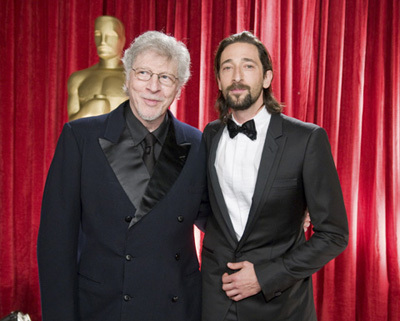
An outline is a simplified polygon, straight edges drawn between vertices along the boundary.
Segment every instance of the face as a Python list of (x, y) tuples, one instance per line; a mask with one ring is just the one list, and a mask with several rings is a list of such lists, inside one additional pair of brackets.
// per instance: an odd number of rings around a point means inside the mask
[(176, 61), (172, 60), (153, 51), (146, 51), (139, 54), (134, 61), (132, 68), (136, 69), (141, 69), (150, 71), (155, 74), (147, 81), (137, 79), (133, 70), (131, 70), (126, 85), (130, 101), (130, 106), (135, 116), (149, 129), (156, 129), (161, 123), (168, 108), (172, 103), (178, 94), (180, 89), (178, 80), (170, 87), (163, 85), (159, 82), (157, 74), (161, 73), (165, 73), (177, 76), (178, 65)]
[(229, 107), (233, 110), (245, 110), (251, 108), (258, 109), (263, 103), (263, 88), (269, 88), (272, 78), (272, 71), (267, 71), (264, 76), (262, 66), (256, 46), (251, 44), (238, 42), (230, 45), (225, 48), (221, 55), (220, 66), (218, 81), (218, 85)]
[(95, 41), (99, 57), (103, 59), (110, 59), (116, 57), (120, 57), (121, 55), (124, 44), (124, 37), (121, 33), (120, 27), (115, 23), (111, 20), (100, 19), (95, 22)]

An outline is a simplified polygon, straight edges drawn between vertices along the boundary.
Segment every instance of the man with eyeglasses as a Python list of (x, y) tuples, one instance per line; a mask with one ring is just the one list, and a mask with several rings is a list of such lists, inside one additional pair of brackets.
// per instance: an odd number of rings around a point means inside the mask
[(202, 229), (209, 210), (206, 188), (206, 155), (200, 131), (176, 120), (168, 108), (177, 97), (190, 76), (190, 57), (186, 46), (174, 38), (159, 32), (151, 31), (139, 36), (125, 52), (123, 60), (126, 76), (125, 89), (129, 99), (109, 114), (75, 120), (64, 126), (49, 172), (44, 193), (38, 244), (38, 255), (43, 317), (43, 321), (102, 320), (150, 320), (199, 321), (201, 316), (201, 279), (193, 234), (193, 223)]

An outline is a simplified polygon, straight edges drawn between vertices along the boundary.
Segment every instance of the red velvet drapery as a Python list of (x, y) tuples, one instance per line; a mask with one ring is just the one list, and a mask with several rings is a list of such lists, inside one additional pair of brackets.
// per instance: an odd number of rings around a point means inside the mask
[(219, 41), (229, 34), (248, 29), (260, 37), (270, 51), (274, 64), (273, 88), (276, 96), (286, 105), (285, 113), (323, 126), (328, 132), (343, 189), (350, 225), (350, 242), (347, 250), (314, 277), (315, 298), (319, 319), (325, 321), (350, 320), (375, 321), (400, 319), (400, 169), (400, 4), (398, 0), (181, 0), (90, 0), (1, 0), (0, 19), (1, 23), (0, 92), (0, 317), (18, 309), (30, 314), (34, 321), (41, 320), (36, 257), (36, 240), (39, 221), (41, 198), (45, 178), (62, 124), (67, 121), (66, 100), (66, 82), (72, 72), (94, 64), (97, 58), (93, 34), (94, 19), (102, 14), (115, 15), (126, 27), (127, 44), (145, 30), (161, 30), (174, 35), (188, 45), (192, 58), (192, 77), (178, 102), (172, 109), (178, 118), (200, 128), (216, 117), (213, 106), (217, 91), (212, 70), (213, 53)]

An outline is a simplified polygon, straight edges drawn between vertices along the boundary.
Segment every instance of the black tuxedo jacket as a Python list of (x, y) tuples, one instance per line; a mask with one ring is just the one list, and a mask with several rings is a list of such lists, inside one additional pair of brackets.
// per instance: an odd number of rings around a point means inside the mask
[(208, 212), (206, 185), (206, 154), (200, 131), (178, 121), (170, 114), (171, 122), (169, 131), (141, 204), (137, 209), (131, 202), (134, 192), (132, 178), (136, 173), (131, 154), (135, 148), (126, 126), (123, 109), (130, 105), (126, 102), (107, 115), (77, 120), (66, 124), (60, 137), (45, 186), (38, 243), (38, 256), (43, 317), (44, 321), (66, 321), (167, 320), (200, 321), (201, 297), (201, 277), (194, 244), (193, 225), (196, 221), (201, 226)]
[[(344, 250), (348, 241), (348, 224), (341, 189), (326, 133), (322, 128), (276, 113), (271, 119), (264, 146), (252, 203), (244, 233), (240, 241), (236, 239), (233, 227), (224, 200), (214, 165), (218, 143), (225, 126), (219, 121), (212, 122), (205, 128), (204, 135), (208, 152), (208, 186), (213, 215), (209, 218), (203, 243), (202, 258), (203, 292), (203, 321), (222, 321), (232, 302), (223, 291), (221, 278), (224, 272), (232, 273), (226, 266), (227, 262), (249, 261), (253, 263), (262, 291), (237, 303), (238, 320), (243, 321), (276, 321), (280, 320), (305, 321), (316, 320), (313, 296), (311, 275)], [(310, 240), (306, 241), (302, 226), (305, 213), (308, 208), (315, 231)]]

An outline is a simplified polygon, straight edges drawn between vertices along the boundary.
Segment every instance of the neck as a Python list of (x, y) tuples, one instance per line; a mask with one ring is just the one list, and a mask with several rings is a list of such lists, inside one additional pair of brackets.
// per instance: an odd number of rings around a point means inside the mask
[(157, 119), (152, 121), (147, 121), (140, 119), (139, 119), (142, 123), (149, 131), (150, 132), (154, 132), (161, 124), (164, 119), (164, 118), (161, 117)]
[(263, 104), (259, 105), (253, 104), (251, 107), (245, 110), (233, 110), (232, 113), (233, 116), (236, 121), (240, 124), (242, 124), (254, 118), (262, 108), (265, 105)]
[(119, 57), (113, 57), (115, 58), (107, 59), (108, 60), (100, 58), (98, 66), (101, 68), (108, 69), (116, 69), (121, 67), (121, 62)]

